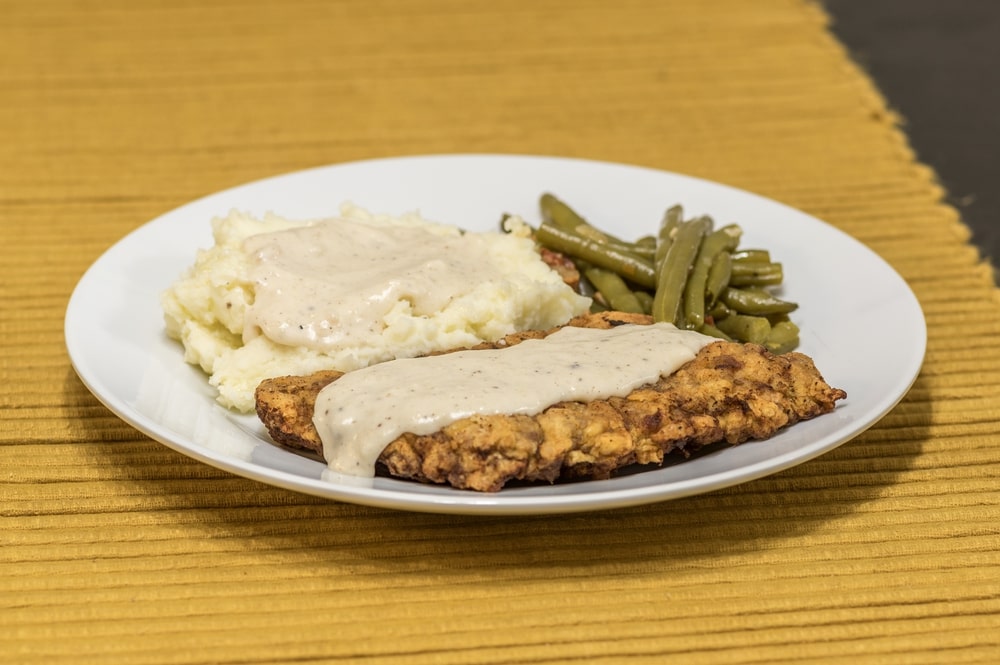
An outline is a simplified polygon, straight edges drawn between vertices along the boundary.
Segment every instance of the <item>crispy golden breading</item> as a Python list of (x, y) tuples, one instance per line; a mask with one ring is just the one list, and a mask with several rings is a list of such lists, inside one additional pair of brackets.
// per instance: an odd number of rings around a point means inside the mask
[[(378, 461), (391, 475), (425, 482), (449, 484), (457, 488), (494, 492), (513, 480), (554, 482), (560, 479), (607, 478), (616, 470), (632, 464), (662, 464), (667, 453), (687, 454), (704, 445), (723, 441), (733, 444), (765, 438), (794, 423), (832, 411), (845, 392), (827, 385), (809, 357), (796, 352), (775, 356), (759, 345), (714, 342), (674, 373), (626, 396), (588, 402), (561, 402), (534, 416), (512, 415), (473, 416), (454, 423), (429, 436), (405, 434), (386, 446)], [(322, 454), (322, 444), (312, 422), (314, 402), (319, 391), (341, 375), (331, 371), (300, 377), (280, 377), (262, 382), (256, 393), (257, 413), (275, 443)], [(568, 324), (603, 328), (630, 323), (649, 323), (648, 317), (613, 312), (578, 317)], [(533, 331), (511, 335), (498, 343), (481, 345), (477, 348), (508, 346), (530, 338), (543, 337), (552, 331)]]

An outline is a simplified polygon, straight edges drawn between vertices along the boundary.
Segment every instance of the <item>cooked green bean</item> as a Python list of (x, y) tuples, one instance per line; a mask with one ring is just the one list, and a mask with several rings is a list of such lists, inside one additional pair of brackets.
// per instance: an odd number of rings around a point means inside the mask
[(630, 253), (620, 251), (561, 228), (546, 220), (539, 227), (536, 232), (536, 240), (544, 246), (571, 256), (581, 258), (595, 265), (615, 272), (634, 284), (647, 288), (653, 288), (655, 284), (655, 276), (652, 264), (648, 260)]
[[(665, 211), (656, 235), (646, 235), (634, 241), (621, 239), (595, 227), (555, 195), (547, 193), (539, 197), (543, 222), (534, 232), (537, 243), (572, 258), (582, 276), (580, 292), (593, 296), (592, 311), (612, 310), (650, 313), (655, 321), (665, 321), (721, 339), (764, 344), (773, 353), (783, 353), (798, 347), (800, 331), (788, 316), (798, 305), (775, 296), (768, 287), (780, 285), (784, 279), (782, 264), (773, 261), (767, 249), (738, 249), (742, 231), (736, 224), (714, 230), (710, 217), (684, 220), (682, 205), (673, 205)], [(505, 219), (500, 228), (510, 230)]]
[(594, 226), (564, 202), (551, 194), (545, 192), (540, 199), (540, 204), (543, 220), (549, 221), (567, 231), (573, 232), (587, 239), (610, 246), (618, 250), (636, 254), (652, 260), (656, 247), (647, 243), (629, 242), (621, 239)]
[(768, 314), (787, 313), (797, 309), (797, 304), (779, 299), (764, 290), (751, 288), (743, 289), (728, 287), (721, 294), (721, 300), (730, 308), (738, 313), (758, 316), (763, 316)]
[(583, 237), (602, 243), (633, 247), (633, 243), (628, 243), (605, 232), (598, 229), (585, 221), (581, 222), (566, 229), (574, 232)]
[(588, 269), (585, 273), (586, 278), (601, 294), (612, 310), (634, 313), (645, 313), (642, 304), (625, 282), (618, 274), (609, 270), (597, 267)]
[(700, 246), (685, 288), (683, 300), (683, 315), (682, 320), (687, 327), (696, 329), (705, 322), (705, 307), (708, 275), (716, 257), (724, 251), (732, 251), (737, 247), (742, 231), (737, 225), (728, 225), (709, 234), (705, 237)]
[(720, 301), (716, 301), (715, 303), (711, 304), (709, 308), (706, 312), (706, 316), (710, 317), (714, 320), (721, 319), (733, 313), (725, 304)]
[(565, 203), (550, 193), (543, 193), (539, 202), (542, 219), (566, 230), (573, 230), (581, 223), (586, 223), (586, 221)]
[(733, 341), (733, 338), (725, 333), (716, 326), (708, 323), (705, 323), (697, 328), (697, 332), (726, 341)]
[[(667, 251), (672, 243), (674, 234), (677, 228), (682, 221), (683, 217), (683, 208), (679, 205), (675, 205), (667, 209), (660, 223), (656, 240), (653, 263), (657, 270), (663, 265), (663, 261)], [(657, 271), (657, 279), (660, 275)]]
[(644, 258), (645, 258), (651, 262), (655, 259), (655, 247), (656, 246), (637, 242), (633, 243), (624, 242), (621, 248)]
[(737, 287), (746, 286), (773, 286), (780, 285), (783, 280), (783, 269), (780, 263), (769, 263), (750, 261), (740, 261), (732, 265), (730, 284)]
[(610, 310), (608, 306), (595, 297), (591, 300), (590, 313), (597, 313), (606, 311)]
[(753, 316), (741, 314), (733, 314), (715, 322), (716, 327), (734, 339), (746, 342), (764, 344), (771, 330), (771, 326), (767, 319), (761, 316)]
[(742, 262), (744, 261), (769, 263), (771, 260), (769, 251), (762, 249), (744, 249), (733, 253), (732, 258), (734, 263)]
[(774, 313), (766, 315), (766, 317), (773, 326), (779, 323), (791, 321), (791, 319), (788, 313)]
[(652, 313), (653, 296), (650, 292), (642, 290), (638, 290), (633, 293), (639, 301), (643, 309), (643, 313), (648, 314)]
[(716, 303), (719, 295), (722, 291), (729, 283), (731, 275), (732, 264), (731, 253), (727, 251), (721, 251), (714, 259), (709, 271), (706, 281), (706, 299), (709, 306)]
[(774, 324), (773, 323), (763, 345), (770, 351), (777, 354), (785, 353), (794, 349), (799, 344), (799, 327), (790, 321), (782, 321)]
[(652, 315), (655, 321), (669, 322), (679, 324), (680, 307), (686, 283), (700, 247), (704, 238), (710, 229), (712, 222), (709, 217), (700, 217), (679, 224), (668, 249), (663, 258), (656, 286)]
[(655, 247), (627, 242), (603, 232), (589, 224), (584, 223), (568, 230), (574, 232), (582, 237), (614, 249), (634, 254), (645, 258), (652, 261), (655, 251)]

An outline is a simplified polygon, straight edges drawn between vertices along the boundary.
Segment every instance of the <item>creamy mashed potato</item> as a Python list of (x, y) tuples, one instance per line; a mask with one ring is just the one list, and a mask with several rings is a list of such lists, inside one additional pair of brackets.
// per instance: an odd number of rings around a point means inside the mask
[(199, 251), (192, 266), (162, 296), (167, 334), (183, 343), (186, 361), (202, 367), (217, 390), (220, 404), (246, 413), (254, 408), (254, 390), (262, 378), (331, 369), (348, 371), (394, 358), (409, 357), (491, 341), (518, 330), (553, 327), (588, 309), (590, 300), (579, 296), (540, 260), (531, 240), (522, 234), (464, 233), (457, 228), (428, 221), (413, 213), (398, 217), (375, 215), (347, 203), (337, 219), (293, 221), (270, 214), (258, 219), (236, 211), (211, 221), (215, 246)]

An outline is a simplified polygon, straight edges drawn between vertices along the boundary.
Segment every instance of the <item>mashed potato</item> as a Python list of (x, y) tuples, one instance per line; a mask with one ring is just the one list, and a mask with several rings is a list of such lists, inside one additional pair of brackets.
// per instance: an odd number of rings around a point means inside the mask
[(540, 259), (530, 239), (519, 234), (468, 233), (409, 214), (398, 218), (376, 215), (346, 204), (337, 219), (293, 221), (270, 214), (258, 219), (236, 211), (212, 221), (214, 247), (199, 251), (194, 263), (162, 297), (167, 334), (183, 343), (186, 361), (200, 366), (208, 375), (222, 405), (246, 413), (254, 408), (254, 389), (263, 378), (329, 369), (348, 371), (394, 358), (408, 357), (495, 340), (513, 331), (556, 326), (588, 309), (590, 300), (577, 295)]

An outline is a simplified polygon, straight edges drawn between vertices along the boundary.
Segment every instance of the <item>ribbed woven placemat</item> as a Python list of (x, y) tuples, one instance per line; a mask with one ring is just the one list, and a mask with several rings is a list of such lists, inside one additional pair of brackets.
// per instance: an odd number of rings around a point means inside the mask
[[(799, 0), (689, 2), (678, 0), (275, 2), (0, 2), (0, 275), (0, 661), (7, 663), (241, 663), (298, 662), (461, 663), (610, 662), (759, 663), (997, 663), (1000, 602), (1000, 395), (1000, 297), (955, 210), (945, 205), (932, 173), (917, 161), (882, 98), (827, 31), (822, 10)], [(75, 281), (105, 248), (147, 220), (191, 199), (244, 181), (301, 168), (368, 157), (443, 152), (494, 152), (566, 155), (640, 164), (707, 177), (771, 197), (827, 220), (875, 249), (909, 281), (925, 310), (930, 338), (924, 370), (907, 398), (874, 429), (828, 455), (775, 476), (707, 495), (634, 509), (573, 516), (483, 519), (399, 513), (318, 500), (221, 473), (147, 440), (105, 410), (73, 374), (63, 345), (62, 316)]]

